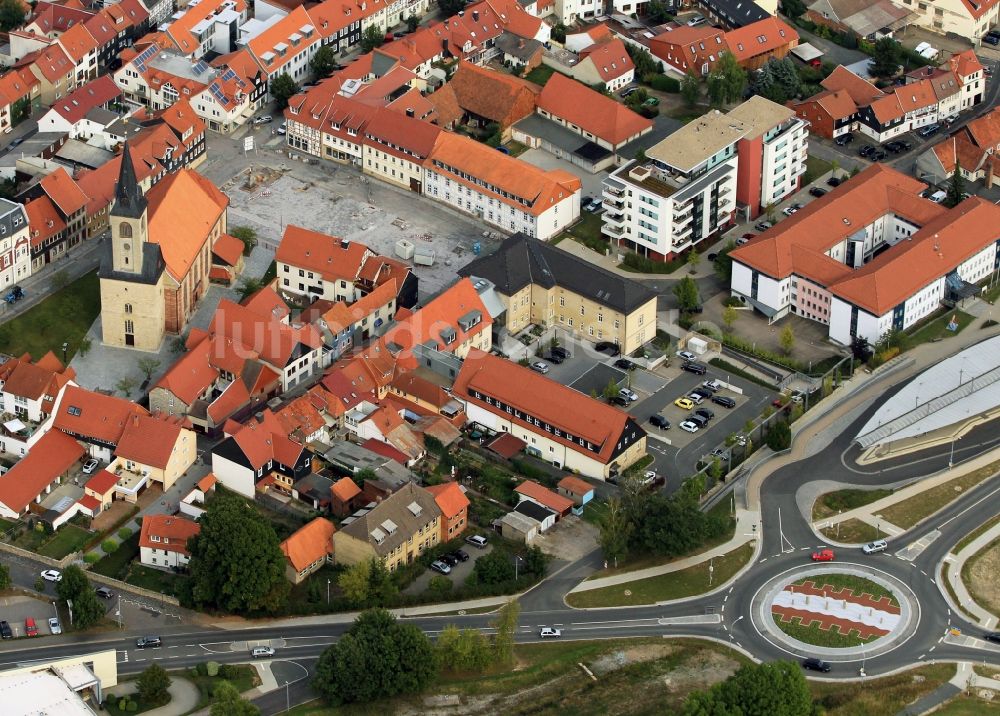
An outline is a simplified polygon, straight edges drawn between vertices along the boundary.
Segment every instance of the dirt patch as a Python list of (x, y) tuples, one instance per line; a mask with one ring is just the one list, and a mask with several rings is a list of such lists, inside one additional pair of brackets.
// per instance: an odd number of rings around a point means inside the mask
[(570, 515), (561, 519), (554, 528), (536, 538), (532, 543), (545, 553), (559, 559), (572, 562), (577, 560), (586, 555), (596, 547), (598, 531), (596, 527), (583, 519), (574, 515)]
[(982, 551), (967, 562), (962, 572), (963, 580), (973, 599), (982, 607), (995, 615), (1000, 615), (1000, 581), (995, 577), (1000, 571), (1000, 539), (990, 544)]
[(655, 660), (668, 656), (677, 650), (668, 644), (646, 644), (635, 647), (617, 651), (607, 654), (587, 665), (595, 675), (599, 676), (632, 664)]
[(701, 653), (698, 657), (688, 660), (662, 677), (662, 682), (667, 689), (672, 692), (682, 692), (686, 694), (692, 691), (705, 689), (728, 678), (736, 672), (740, 665), (736, 660), (719, 653), (706, 651)]

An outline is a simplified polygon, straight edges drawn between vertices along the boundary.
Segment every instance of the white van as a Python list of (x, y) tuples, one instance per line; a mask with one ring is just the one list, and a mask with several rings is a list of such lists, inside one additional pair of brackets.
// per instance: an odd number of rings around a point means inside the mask
[(935, 60), (939, 56), (939, 52), (935, 47), (929, 46), (928, 48), (919, 53), (923, 57), (929, 60)]
[(947, 196), (946, 192), (942, 190), (939, 190), (930, 195), (928, 198), (932, 201), (936, 203), (942, 203)]
[(922, 54), (926, 50), (932, 47), (927, 41), (919, 43), (913, 50), (918, 54)]

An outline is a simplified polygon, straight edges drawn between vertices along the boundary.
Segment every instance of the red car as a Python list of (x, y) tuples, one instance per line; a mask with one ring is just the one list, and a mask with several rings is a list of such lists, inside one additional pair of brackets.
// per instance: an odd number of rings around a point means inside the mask
[(34, 618), (28, 617), (25, 621), (25, 631), (26, 635), (30, 637), (38, 635), (38, 631)]
[(829, 549), (824, 549), (818, 552), (814, 552), (812, 555), (812, 561), (822, 562), (825, 561), (832, 561), (836, 558), (833, 550)]

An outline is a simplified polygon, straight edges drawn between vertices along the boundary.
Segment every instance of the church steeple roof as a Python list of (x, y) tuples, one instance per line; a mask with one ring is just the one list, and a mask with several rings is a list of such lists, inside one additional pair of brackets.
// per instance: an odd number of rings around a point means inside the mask
[(121, 161), (119, 179), (116, 187), (115, 200), (111, 213), (112, 216), (116, 216), (137, 219), (145, 213), (147, 206), (146, 199), (138, 182), (127, 140), (125, 141)]

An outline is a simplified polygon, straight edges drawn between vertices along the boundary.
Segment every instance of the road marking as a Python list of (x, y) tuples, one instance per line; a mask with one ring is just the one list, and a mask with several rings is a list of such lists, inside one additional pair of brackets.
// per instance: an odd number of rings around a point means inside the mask
[(734, 587), (735, 586), (731, 586), (728, 591), (728, 593), (731, 593), (733, 591)]
[(967, 512), (980, 503), (991, 497), (998, 492), (1000, 492), (1000, 487), (997, 488), (970, 505), (965, 509), (939, 525), (938, 529), (942, 528), (950, 522), (965, 514)]
[(929, 649), (929, 652), (931, 652), (936, 648), (936, 644)]
[(768, 558), (767, 559), (766, 557), (759, 560), (759, 563), (763, 563), (766, 562)]
[(921, 573), (925, 576), (927, 576), (927, 572), (925, 570), (921, 569)]
[(918, 659), (922, 659), (924, 658), (926, 654), (921, 654), (918, 658)]
[(724, 603), (728, 600), (729, 594), (727, 594), (724, 599)]

